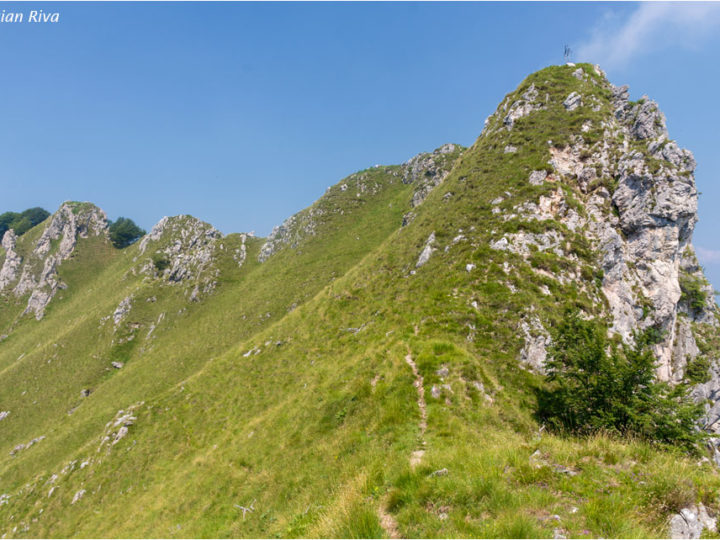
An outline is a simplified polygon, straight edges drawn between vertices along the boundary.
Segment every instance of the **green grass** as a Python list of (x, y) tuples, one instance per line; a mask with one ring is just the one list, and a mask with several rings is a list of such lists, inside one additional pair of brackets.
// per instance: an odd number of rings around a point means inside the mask
[[(0, 508), (0, 533), (13, 537), (384, 537), (378, 515), (385, 504), (405, 537), (552, 537), (557, 527), (570, 537), (665, 536), (668, 515), (685, 503), (701, 501), (718, 511), (720, 478), (711, 467), (679, 452), (601, 435), (580, 439), (542, 432), (534, 416), (535, 392), (543, 380), (519, 366), (520, 320), (535, 315), (548, 327), (558, 322), (560, 303), (571, 303), (598, 317), (606, 308), (592, 299), (599, 292), (596, 254), (581, 234), (555, 221), (509, 220), (492, 213), (491, 200), (503, 196), (503, 211), (553, 192), (559, 183), (534, 186), (526, 181), (531, 171), (548, 167), (549, 143), (568, 144), (588, 118), (595, 124), (611, 111), (606, 84), (585, 64), (591, 82), (575, 80), (569, 67), (552, 67), (533, 75), (507, 98), (512, 101), (532, 84), (549, 99), (547, 108), (517, 121), (511, 132), (501, 127), (502, 114), (492, 119), (487, 132), (453, 163), (451, 175), (417, 208), (414, 222), (400, 228), (415, 186), (402, 184), (401, 167), (378, 167), (350, 175), (297, 217), (287, 243), (262, 265), (257, 260), (263, 239), (247, 238), (247, 259), (241, 267), (232, 256), (242, 243), (239, 234), (223, 238), (214, 253), (215, 289), (195, 303), (187, 302), (192, 283), (175, 285), (137, 271), (173, 238), (165, 238), (141, 255), (137, 244), (119, 252), (100, 240), (80, 240), (76, 257), (60, 267), (68, 288), (50, 304), (45, 319), (17, 318), (18, 305), (10, 297), (0, 310), (0, 331), (14, 323), (11, 336), (0, 344), (0, 409), (12, 412), (0, 425), (0, 492), (11, 496)], [(488, 247), (506, 233), (561, 233), (576, 262), (544, 251), (527, 258)], [(101, 444), (117, 411), (133, 406), (137, 419), (117, 445)], [(409, 349), (423, 378), (429, 426), (422, 436), (413, 372), (404, 360)], [(567, 114), (560, 103), (572, 91), (598, 96), (600, 112), (585, 106)], [(130, 294), (133, 308), (116, 330), (106, 317)], [(414, 266), (430, 232), (435, 232), (437, 250), (423, 267)], [(10, 449), (41, 434), (48, 438), (10, 458)], [(585, 197), (569, 179), (563, 179), (580, 210)], [(541, 271), (584, 275), (587, 279), (559, 281)], [(420, 465), (411, 468), (409, 456), (426, 442)], [(23, 236), (21, 248), (27, 250), (39, 233), (35, 228)], [(503, 154), (507, 143), (519, 147), (517, 154)], [(589, 131), (586, 144), (597, 144), (598, 133)], [(120, 371), (108, 366), (114, 359), (126, 363)], [(558, 464), (578, 473), (572, 476), (555, 470)], [(443, 388), (439, 398), (432, 397), (433, 385)], [(85, 497), (70, 504), (81, 488)]]

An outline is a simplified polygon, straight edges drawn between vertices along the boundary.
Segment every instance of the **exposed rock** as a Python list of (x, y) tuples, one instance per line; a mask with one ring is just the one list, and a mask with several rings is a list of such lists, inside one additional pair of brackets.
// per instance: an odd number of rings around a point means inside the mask
[(132, 296), (128, 296), (122, 300), (118, 306), (115, 310), (113, 314), (113, 320), (116, 327), (121, 323), (123, 319), (126, 315), (131, 310), (132, 304)]
[[(207, 294), (215, 288), (219, 274), (214, 255), (222, 236), (214, 227), (191, 216), (183, 215), (169, 218), (165, 217), (154, 226), (149, 234), (142, 239), (139, 245), (140, 254), (144, 254), (152, 247), (153, 257), (145, 260), (140, 272), (159, 278), (172, 285), (187, 284), (189, 292), (197, 288), (196, 301), (200, 293)], [(163, 261), (163, 265), (159, 266), (154, 262), (159, 259)]]
[(431, 473), (430, 476), (433, 477), (448, 476), (449, 472), (447, 468), (442, 468)]
[(533, 185), (542, 185), (547, 177), (547, 170), (536, 170), (531, 173), (529, 177), (529, 183)]
[(529, 323), (524, 320), (521, 323), (521, 329), (524, 335), (525, 343), (520, 354), (520, 362), (539, 373), (545, 373), (545, 363), (547, 356), (547, 348), (552, 341), (543, 326), (537, 317), (532, 317)]
[(573, 92), (564, 100), (563, 105), (567, 111), (572, 111), (578, 108), (582, 103), (582, 99), (581, 95), (577, 92)]
[(71, 502), (71, 504), (75, 504), (76, 503), (80, 500), (82, 499), (86, 492), (86, 490), (85, 489), (81, 489), (75, 493), (73, 498)]
[(435, 250), (437, 249), (433, 247), (435, 242), (435, 234), (433, 231), (428, 238), (424, 247), (418, 259), (416, 265), (416, 269), (422, 266), (428, 262), (432, 254)]
[(505, 145), (504, 152), (505, 154), (512, 153), (516, 153), (518, 149), (517, 148), (517, 147), (511, 145), (507, 145), (506, 147)]
[(20, 451), (28, 449), (46, 438), (44, 435), (33, 439), (26, 443), (22, 443), (17, 445), (10, 451), (10, 455), (12, 456), (16, 455)]
[(422, 153), (415, 156), (403, 165), (403, 184), (415, 184), (415, 188), (411, 202), (411, 207), (416, 207), (423, 202), (431, 191), (445, 180), (456, 160), (463, 150), (460, 146), (453, 144), (446, 144), (430, 153)]
[(97, 450), (98, 452), (106, 446), (109, 453), (111, 447), (115, 445), (128, 435), (129, 429), (137, 421), (137, 417), (135, 411), (142, 406), (145, 402), (138, 402), (130, 407), (126, 410), (119, 410), (113, 419), (106, 424), (104, 433)]
[(241, 240), (241, 244), (240, 248), (236, 249), (233, 256), (234, 260), (238, 263), (238, 267), (242, 267), (246, 259), (247, 255), (247, 250), (246, 246), (247, 234), (241, 234), (240, 236)]
[(0, 270), (0, 292), (17, 279), (21, 267), (22, 259), (15, 251), (17, 238), (13, 230), (6, 231), (2, 239), (2, 246), (5, 250), (5, 259)]
[(122, 362), (112, 361), (111, 364), (112, 367), (116, 369), (120, 369), (123, 368), (124, 364)]
[(704, 529), (706, 528), (713, 532), (716, 532), (716, 519), (710, 517), (702, 502), (696, 507), (695, 505), (682, 509), (679, 513), (672, 516), (670, 520), (670, 538), (675, 539), (696, 539), (700, 537)]
[(536, 101), (538, 96), (537, 88), (532, 84), (523, 94), (521, 99), (514, 102), (507, 109), (507, 102), (500, 107), (507, 112), (503, 120), (503, 125), (511, 130), (517, 120), (534, 112), (543, 108), (543, 104)]
[(10, 411), (0, 411), (0, 421), (6, 418), (10, 413)]
[(103, 236), (107, 238), (107, 221), (105, 213), (90, 203), (73, 203), (65, 202), (48, 221), (41, 235), (29, 256), (23, 259), (15, 252), (17, 240), (13, 231), (7, 231), (3, 238), (3, 246), (7, 252), (0, 274), (0, 291), (9, 289), (13, 285), (12, 293), (19, 298), (30, 294), (24, 314), (33, 313), (38, 320), (42, 319), (46, 307), (59, 290), (65, 288), (58, 275), (57, 271), (62, 262), (70, 258), (74, 252), (78, 239), (93, 236)]

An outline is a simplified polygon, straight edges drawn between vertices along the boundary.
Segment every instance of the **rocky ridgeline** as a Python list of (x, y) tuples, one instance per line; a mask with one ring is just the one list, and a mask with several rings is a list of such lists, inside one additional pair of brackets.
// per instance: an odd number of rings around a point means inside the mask
[(453, 165), (465, 148), (459, 145), (448, 143), (429, 153), (421, 153), (408, 160), (403, 166), (403, 183), (415, 185), (411, 206), (415, 207), (421, 204), (433, 189), (443, 182), (450, 172)]
[(222, 234), (212, 226), (191, 216), (163, 217), (140, 242), (138, 259), (143, 261), (140, 273), (161, 279), (170, 284), (192, 284), (192, 290), (189, 294), (191, 302), (198, 300), (201, 294), (207, 294), (215, 288), (219, 270), (216, 265), (215, 256), (216, 250), (221, 247)]
[[(338, 184), (330, 188), (324, 196), (309, 208), (290, 217), (274, 228), (261, 248), (258, 257), (259, 262), (264, 262), (284, 246), (297, 247), (302, 241), (317, 234), (319, 228), (327, 217), (334, 214), (343, 214), (351, 210), (351, 206), (343, 203), (344, 199), (337, 201), (333, 198), (339, 194), (345, 194), (358, 199), (363, 197), (376, 195), (383, 187), (383, 183), (373, 177), (367, 170), (349, 176)], [(410, 207), (415, 208), (423, 202), (429, 193), (447, 177), (455, 163), (465, 148), (459, 145), (448, 143), (431, 152), (418, 154), (399, 167), (385, 167), (377, 166), (373, 169), (384, 171), (391, 179), (400, 178), (403, 183), (415, 185)], [(402, 225), (406, 225), (414, 219), (415, 213), (411, 211), (404, 216)]]
[(10, 230), (6, 232), (2, 240), (2, 245), (5, 250), (5, 257), (0, 274), (0, 293), (11, 294), (18, 298), (29, 296), (24, 314), (31, 313), (39, 320), (44, 316), (45, 309), (57, 292), (65, 286), (59, 278), (57, 270), (61, 263), (73, 255), (79, 239), (91, 236), (102, 236), (107, 238), (107, 219), (105, 213), (95, 206), (88, 203), (75, 203), (67, 202), (48, 220), (40, 237), (34, 244), (21, 251), (14, 231)]
[[(719, 316), (712, 289), (698, 263), (691, 241), (697, 217), (697, 193), (693, 173), (696, 164), (691, 152), (680, 148), (669, 138), (664, 116), (655, 102), (645, 97), (636, 102), (629, 101), (628, 88), (612, 86), (596, 66), (594, 77), (579, 66), (572, 75), (585, 83), (580, 91), (569, 94), (561, 103), (566, 115), (582, 114), (588, 117), (567, 145), (557, 146), (548, 141), (550, 156), (548, 167), (529, 173), (528, 184), (559, 186), (536, 201), (526, 201), (503, 213), (498, 209), (505, 197), (491, 201), (502, 220), (554, 220), (592, 240), (602, 272), (600, 291), (593, 291), (593, 286), (571, 268), (551, 277), (564, 283), (575, 282), (599, 305), (606, 304), (612, 333), (619, 334), (626, 343), (632, 343), (636, 333), (653, 328), (660, 341), (654, 346), (658, 378), (675, 384), (684, 378), (688, 364), (703, 354), (698, 344), (709, 334), (717, 334)], [(518, 120), (553, 105), (532, 85), (519, 96), (510, 95), (487, 121), (483, 138), (514, 130)], [(526, 257), (534, 250), (550, 252), (572, 260), (577, 258), (566, 251), (567, 239), (561, 231), (550, 229), (541, 233), (507, 233), (490, 244), (493, 249), (510, 251)], [(711, 351), (710, 381), (695, 387), (696, 398), (707, 405), (706, 428), (720, 437), (720, 367), (718, 353)], [(520, 360), (542, 372), (550, 337), (536, 314), (520, 324), (525, 343)], [(561, 183), (579, 191), (580, 212), (571, 204)], [(587, 142), (583, 134), (595, 130), (601, 134), (598, 140)], [(720, 465), (720, 452), (716, 452), (716, 460)]]
[[(568, 115), (584, 105), (593, 112), (603, 112), (600, 89), (608, 90), (612, 98), (608, 112), (595, 121), (588, 119), (582, 126), (582, 133), (597, 128), (603, 133), (599, 141), (588, 145), (580, 133), (572, 137), (570, 144), (562, 148), (550, 146), (549, 169), (533, 171), (527, 179), (530, 184), (539, 185), (562, 181), (581, 190), (585, 212), (578, 212), (569, 204), (561, 187), (533, 202), (525, 202), (504, 215), (503, 219), (556, 220), (572, 231), (582, 232), (592, 240), (599, 253), (603, 272), (602, 289), (612, 320), (612, 331), (631, 343), (634, 333), (652, 327), (665, 337), (655, 347), (659, 378), (675, 382), (682, 379), (687, 362), (699, 354), (692, 329), (694, 323), (717, 325), (716, 308), (710, 288), (695, 257), (690, 238), (697, 219), (697, 194), (693, 174), (695, 162), (691, 153), (669, 140), (664, 118), (656, 103), (645, 98), (635, 103), (629, 101), (627, 87), (613, 87), (596, 67), (602, 83), (579, 68), (572, 75), (587, 82), (583, 92), (574, 92), (565, 98), (563, 106)], [(518, 119), (548, 107), (547, 99), (531, 85), (518, 99), (507, 98), (493, 116), (501, 117), (503, 122), (488, 121), (484, 137), (500, 130), (512, 130)], [(555, 229), (542, 233), (509, 233), (491, 244), (492, 248), (528, 255), (531, 249), (550, 250), (560, 256), (573, 257), (564, 252), (565, 237)], [(690, 308), (680, 286), (683, 280), (695, 280), (705, 292), (702, 305)], [(566, 281), (579, 279), (578, 275), (568, 272), (554, 277)], [(501, 197), (492, 204), (503, 202)]]

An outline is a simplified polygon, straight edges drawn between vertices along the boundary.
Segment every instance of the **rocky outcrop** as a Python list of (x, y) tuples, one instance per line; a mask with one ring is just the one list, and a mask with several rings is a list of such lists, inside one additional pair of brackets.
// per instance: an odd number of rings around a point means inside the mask
[(506, 100), (502, 103), (500, 107), (505, 114), (503, 121), (503, 125), (508, 129), (512, 129), (515, 123), (518, 119), (528, 115), (535, 111), (542, 109), (544, 105), (538, 99), (538, 92), (534, 84), (531, 84), (529, 88), (522, 94), (521, 99), (512, 102), (511, 104)]
[[(630, 342), (634, 332), (654, 327), (663, 338), (654, 347), (658, 362), (658, 377), (663, 380), (680, 381), (687, 361), (698, 354), (688, 322), (677, 323), (681, 296), (680, 278), (684, 253), (692, 252), (691, 237), (697, 218), (697, 192), (693, 176), (695, 162), (690, 151), (679, 149), (675, 143), (668, 141), (664, 117), (654, 102), (644, 99), (635, 104), (628, 102), (627, 87), (613, 88), (615, 118), (607, 124), (606, 136), (622, 136), (625, 142), (614, 161), (610, 152), (599, 152), (594, 161), (612, 173), (617, 185), (608, 205), (596, 198), (591, 205), (595, 216), (604, 214), (606, 218), (590, 228), (602, 248), (604, 270), (603, 289), (614, 318), (613, 329)], [(713, 318), (713, 306), (710, 302), (697, 316)], [(617, 219), (607, 219), (607, 210), (614, 209)]]
[[(401, 166), (384, 167), (377, 165), (371, 169), (350, 175), (338, 184), (328, 189), (326, 195), (310, 207), (288, 218), (281, 225), (275, 226), (260, 250), (258, 260), (263, 263), (286, 246), (296, 248), (308, 238), (316, 235), (326, 218), (334, 214), (343, 214), (351, 209), (353, 205), (346, 203), (348, 195), (359, 201), (364, 197), (372, 196), (380, 192), (386, 183), (392, 183), (397, 176), (406, 184), (414, 184), (414, 190), (410, 205), (413, 209), (421, 204), (432, 190), (445, 180), (457, 160), (465, 149), (459, 145), (448, 143), (431, 152), (416, 155)], [(408, 224), (415, 218), (415, 212), (410, 211), (403, 216), (402, 227)], [(379, 180), (369, 172), (378, 169), (388, 174), (384, 180)]]
[(403, 166), (403, 183), (416, 185), (411, 202), (413, 208), (421, 204), (432, 190), (445, 180), (457, 159), (464, 149), (458, 145), (448, 143), (429, 153), (421, 153), (408, 160)]
[[(598, 144), (589, 145), (578, 133), (569, 147), (551, 149), (550, 167), (555, 171), (546, 177), (541, 173), (531, 172), (530, 183), (536, 185), (561, 179), (584, 192), (586, 216), (570, 213), (560, 200), (562, 193), (558, 190), (558, 200), (552, 203), (545, 195), (547, 212), (542, 209), (542, 200), (525, 214), (527, 219), (553, 217), (574, 231), (582, 230), (593, 242), (599, 254), (599, 263), (603, 271), (602, 291), (607, 301), (612, 321), (611, 329), (630, 344), (637, 333), (653, 327), (660, 339), (653, 349), (658, 360), (657, 374), (660, 379), (677, 382), (683, 378), (685, 364), (699, 353), (691, 327), (693, 321), (715, 322), (715, 309), (710, 293), (705, 306), (690, 313), (683, 306), (680, 282), (685, 269), (687, 254), (692, 254), (691, 236), (697, 219), (697, 193), (692, 173), (696, 164), (691, 153), (668, 140), (664, 117), (655, 103), (646, 99), (633, 103), (629, 101), (627, 87), (612, 87), (606, 83), (612, 91), (612, 113), (602, 121), (603, 136)], [(569, 115), (585, 103), (595, 103), (595, 96), (574, 91), (562, 104)], [(524, 240), (509, 238), (490, 247), (524, 253)], [(678, 314), (684, 311), (690, 315), (686, 320), (678, 320)], [(696, 268), (695, 275), (705, 283), (701, 270)]]
[(434, 246), (435, 242), (435, 234), (433, 231), (428, 238), (420, 254), (416, 263), (416, 268), (419, 268), (424, 265), (428, 262), (432, 254), (436, 249)]
[(0, 273), (0, 292), (17, 279), (21, 268), (22, 259), (15, 251), (17, 238), (13, 230), (9, 229), (4, 235), (2, 239), (2, 246), (5, 250), (5, 258)]
[(140, 272), (171, 284), (183, 284), (190, 285), (193, 292), (188, 292), (193, 300), (197, 300), (200, 293), (209, 293), (215, 288), (219, 270), (216, 265), (216, 250), (220, 248), (221, 233), (209, 224), (188, 215), (162, 218), (139, 243), (140, 258), (144, 261)]
[(65, 287), (58, 275), (58, 267), (74, 253), (79, 239), (94, 236), (102, 236), (107, 238), (107, 221), (105, 213), (95, 206), (88, 203), (64, 203), (48, 222), (40, 237), (33, 246), (25, 246), (25, 256), (18, 255), (18, 241), (13, 231), (7, 231), (3, 239), (6, 256), (0, 275), (0, 292), (10, 291), (17, 298), (30, 294), (24, 313), (33, 313), (38, 320), (44, 316), (45, 308), (60, 289)]
[(701, 503), (695, 507), (695, 505), (682, 509), (679, 513), (672, 516), (669, 525), (669, 537), (673, 539), (699, 539), (704, 529), (708, 529), (712, 533), (716, 532), (717, 528), (717, 520), (709, 515), (704, 505)]

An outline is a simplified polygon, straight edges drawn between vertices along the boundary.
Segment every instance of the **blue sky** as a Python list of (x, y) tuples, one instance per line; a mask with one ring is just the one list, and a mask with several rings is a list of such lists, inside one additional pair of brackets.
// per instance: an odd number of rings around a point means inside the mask
[(666, 112), (671, 137), (694, 152), (699, 164), (696, 177), (702, 195), (695, 244), (714, 285), (720, 289), (720, 187), (716, 180), (720, 174), (720, 108), (714, 105), (720, 83), (720, 4), (543, 3), (80, 3), (1, 3), (6, 12), (36, 9), (61, 12), (58, 24), (0, 24), (0, 210), (20, 210), (37, 204), (53, 211), (66, 199), (94, 201), (112, 217), (129, 216), (148, 229), (164, 215), (190, 213), (212, 223), (224, 232), (252, 231), (264, 236), (276, 224), (321, 196), (325, 188), (356, 170), (380, 163), (397, 163), (449, 141), (471, 145), (500, 100), (528, 74), (549, 64), (561, 63), (564, 43), (573, 46), (576, 60), (600, 63), (614, 84), (629, 84), (633, 99), (647, 93)]

